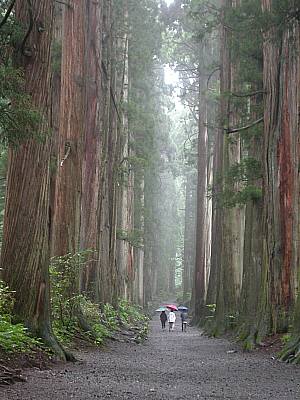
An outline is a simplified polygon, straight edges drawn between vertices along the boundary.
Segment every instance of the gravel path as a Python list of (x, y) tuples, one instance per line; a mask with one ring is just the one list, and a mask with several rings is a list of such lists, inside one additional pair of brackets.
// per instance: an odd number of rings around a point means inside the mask
[(160, 399), (224, 399), (243, 400), (250, 399), (295, 400), (300, 399), (300, 367), (283, 364), (273, 359), (270, 354), (242, 353), (234, 344), (222, 339), (212, 339), (204, 337), (194, 328), (188, 328), (187, 333), (182, 333), (178, 324), (174, 332), (162, 331), (156, 319), (151, 322), (151, 331), (149, 339), (142, 345), (131, 343), (112, 342), (105, 350), (91, 350), (78, 354), (80, 362), (56, 367), (49, 371), (29, 370), (27, 383), (18, 383), (8, 388), (0, 389), (0, 400), (60, 400), (73, 399), (78, 400), (101, 399)]

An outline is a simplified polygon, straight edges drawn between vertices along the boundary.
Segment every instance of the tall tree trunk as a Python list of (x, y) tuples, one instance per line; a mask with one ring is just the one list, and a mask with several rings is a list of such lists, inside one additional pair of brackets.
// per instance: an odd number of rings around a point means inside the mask
[(155, 265), (155, 261), (153, 256), (153, 252), (154, 242), (152, 234), (152, 213), (151, 209), (152, 205), (152, 200), (151, 179), (152, 177), (150, 172), (146, 170), (145, 177), (145, 184), (144, 191), (145, 189), (144, 207), (147, 213), (145, 216), (144, 237), (145, 242), (144, 249), (144, 271), (143, 275), (144, 297), (144, 305), (147, 309), (154, 293), (153, 270), (156, 266)]
[(205, 211), (207, 189), (206, 185), (207, 179), (207, 135), (206, 120), (207, 114), (206, 105), (206, 101), (202, 86), (203, 82), (201, 75), (199, 77), (199, 114), (198, 125), (198, 173), (197, 196), (197, 213), (196, 236), (196, 248), (195, 281), (195, 297), (194, 295), (195, 302), (194, 306), (195, 320), (198, 321), (204, 316), (205, 299), (206, 285), (206, 266), (205, 243), (205, 219), (206, 209)]
[[(246, 203), (245, 214), (244, 251), (243, 252), (243, 272), (242, 287), (239, 310), (239, 324), (238, 333), (239, 339), (243, 341), (243, 348), (251, 350), (261, 339), (261, 333), (259, 330), (259, 320), (257, 316), (259, 313), (259, 294), (262, 287), (264, 287), (262, 271), (262, 253), (263, 231), (263, 203), (261, 199), (250, 200)], [(248, 144), (248, 155), (261, 163), (262, 159), (262, 137), (255, 135)], [(255, 179), (254, 185), (260, 189), (262, 186), (262, 179)], [(257, 106), (255, 98), (250, 102), (250, 107), (254, 109)], [(256, 112), (252, 112), (253, 121), (259, 117)]]
[(56, 187), (57, 173), (59, 170), (59, 162), (58, 158), (59, 150), (59, 132), (60, 110), (61, 82), (61, 59), (62, 37), (62, 31), (63, 27), (62, 23), (63, 5), (55, 2), (54, 9), (54, 32), (52, 44), (52, 90), (51, 113), (52, 140), (51, 149), (50, 172), (50, 238), (50, 254), (53, 255), (53, 251), (52, 247), (53, 241), (53, 221), (55, 209)]
[[(226, 276), (223, 257), (222, 257), (224, 248), (223, 243), (223, 238), (226, 233), (224, 231), (224, 211), (218, 200), (214, 205), (213, 215), (212, 240), (212, 269), (217, 270), (216, 311), (216, 334), (220, 333), (224, 328), (224, 316), (226, 307), (225, 302), (225, 291), (223, 278)], [(229, 107), (228, 98), (223, 94), (230, 90), (231, 80), (229, 38), (228, 28), (222, 25), (221, 29), (220, 46), (220, 59), (221, 63), (220, 84), (221, 101), (220, 102), (220, 116), (221, 126), (228, 124)], [(221, 127), (218, 132), (215, 146), (214, 167), (214, 185), (213, 189), (216, 196), (222, 193), (223, 187), (224, 161), (224, 131)], [(222, 5), (227, 8), (231, 4), (229, 0), (222, 0)], [(231, 300), (228, 297), (227, 301)]]
[[(134, 178), (134, 193), (133, 198), (134, 202), (133, 206), (134, 218), (133, 216), (134, 225), (134, 229), (137, 234), (140, 235), (140, 247), (135, 247), (134, 250), (135, 283), (135, 295), (136, 303), (142, 305), (144, 304), (144, 283), (143, 279), (144, 269), (144, 241), (142, 241), (144, 230), (144, 171), (140, 169), (135, 172)], [(129, 119), (129, 129), (133, 131), (133, 136), (135, 136), (134, 129), (131, 129), (130, 123)]]
[(110, 268), (110, 216), (109, 211), (110, 203), (109, 196), (108, 173), (109, 160), (108, 143), (110, 132), (110, 111), (112, 98), (111, 91), (111, 67), (112, 27), (112, 5), (110, 1), (103, 4), (103, 32), (105, 32), (103, 39), (102, 69), (103, 73), (102, 87), (103, 93), (103, 98), (104, 102), (101, 116), (103, 137), (102, 154), (101, 160), (102, 166), (100, 182), (101, 182), (101, 195), (99, 199), (99, 239), (98, 237), (99, 255), (97, 265), (97, 290), (100, 303), (112, 302), (112, 278)]
[[(121, 35), (119, 42), (119, 52), (121, 55), (121, 59), (119, 62), (122, 66), (121, 80), (119, 83), (120, 97), (120, 104), (123, 104), (122, 122), (120, 125), (119, 134), (120, 154), (119, 159), (120, 161), (118, 174), (119, 178), (118, 187), (118, 222), (117, 227), (123, 239), (117, 241), (117, 263), (119, 270), (119, 278), (120, 296), (132, 300), (133, 296), (134, 271), (133, 258), (133, 249), (129, 239), (133, 234), (133, 186), (134, 182), (131, 157), (132, 153), (130, 147), (130, 133), (128, 123), (128, 112), (127, 110), (129, 102), (129, 83), (128, 36), (128, 1), (124, 1), (123, 8), (123, 21)], [(124, 236), (128, 237), (124, 240)]]
[[(299, 187), (298, 176), (299, 152), (298, 140), (299, 134), (299, 93), (294, 82), (299, 82), (299, 40), (299, 22), (295, 21), (292, 25), (287, 27), (284, 33), (276, 33), (273, 28), (265, 35), (264, 48), (264, 88), (267, 93), (265, 97), (264, 128), (264, 230), (265, 233), (263, 268), (268, 277), (269, 291), (269, 298), (265, 300), (264, 315), (270, 310), (270, 318), (262, 316), (266, 331), (277, 332), (283, 332), (287, 331), (295, 299), (295, 278), (298, 268), (299, 240), (297, 224), (299, 211), (298, 198)], [(272, 10), (272, 1), (262, 0), (263, 9), (267, 11)], [(281, 36), (273, 40), (274, 35)]]
[(102, 156), (103, 164), (102, 181), (102, 195), (99, 218), (100, 218), (99, 257), (98, 262), (99, 276), (98, 281), (101, 286), (99, 289), (99, 298), (101, 302), (108, 302), (116, 304), (119, 294), (118, 267), (116, 263), (117, 210), (117, 173), (119, 161), (118, 158), (119, 154), (118, 149), (119, 144), (118, 137), (119, 128), (121, 123), (121, 113), (117, 88), (118, 88), (117, 65), (117, 48), (115, 24), (115, 11), (113, 2), (105, 2), (103, 9), (103, 32), (105, 32), (103, 46), (103, 59), (102, 66), (104, 73), (103, 89), (105, 101), (102, 119), (104, 136)]
[(187, 172), (185, 178), (186, 179), (185, 186), (185, 216), (184, 239), (183, 269), (183, 298), (185, 301), (191, 297), (192, 287), (194, 280), (195, 256), (195, 238), (196, 232), (195, 227), (196, 215), (196, 186), (194, 180), (194, 173), (190, 172)]
[[(232, 327), (230, 318), (229, 316), (235, 315), (237, 312), (242, 279), (244, 220), (244, 210), (242, 206), (235, 206), (231, 208), (225, 208), (221, 201), (222, 213), (222, 235), (221, 240), (222, 244), (220, 264), (219, 287), (216, 307), (217, 325), (217, 330), (220, 332)], [(229, 126), (235, 126), (239, 121), (237, 110), (231, 103), (227, 93), (236, 91), (236, 80), (238, 72), (238, 60), (233, 61), (231, 55), (232, 35), (227, 26), (223, 26), (221, 38), (221, 63), (222, 67), (221, 74), (221, 125), (225, 128)], [(233, 138), (226, 137), (223, 129), (223, 163), (221, 175), (223, 180), (223, 186), (222, 191), (228, 184), (228, 189), (235, 191), (239, 190), (239, 183), (234, 183), (230, 184), (226, 183), (228, 170), (234, 165), (240, 162), (241, 158), (241, 142), (239, 137)], [(230, 9), (235, 2), (224, 0), (225, 9)]]
[(85, 129), (83, 151), (82, 180), (81, 215), (80, 248), (84, 250), (87, 249), (93, 249), (94, 251), (88, 258), (82, 272), (80, 285), (81, 291), (85, 293), (93, 300), (99, 301), (97, 263), (99, 256), (98, 230), (99, 228), (99, 208), (101, 201), (102, 190), (101, 183), (101, 172), (104, 168), (102, 157), (102, 148), (104, 144), (103, 124), (101, 120), (104, 104), (104, 92), (102, 86), (104, 75), (102, 68), (102, 50), (103, 30), (102, 21), (103, 17), (102, 12), (102, 2), (86, 1), (86, 17), (87, 21), (86, 30), (85, 63), (85, 107), (86, 111), (84, 125)]
[[(63, 18), (62, 70), (60, 128), (59, 159), (59, 170), (57, 174), (56, 193), (56, 199), (54, 221), (53, 250), (54, 255), (59, 256), (69, 253), (73, 254), (79, 250), (80, 219), (82, 184), (82, 149), (84, 136), (85, 100), (85, 81), (84, 74), (85, 42), (86, 6), (86, 1), (74, 0), (71, 7), (65, 7)], [(79, 286), (79, 282), (74, 284)]]
[(119, 271), (118, 266), (116, 263), (116, 247), (117, 225), (117, 171), (120, 160), (118, 158), (119, 154), (118, 147), (120, 144), (118, 135), (119, 131), (119, 126), (122, 122), (121, 117), (121, 113), (119, 105), (119, 99), (117, 95), (118, 82), (117, 71), (117, 54), (118, 50), (115, 35), (116, 31), (114, 30), (115, 16), (113, 12), (112, 17), (111, 52), (111, 59), (110, 72), (111, 80), (110, 93), (112, 100), (110, 104), (110, 121), (108, 143), (108, 168), (107, 172), (108, 188), (109, 207), (108, 211), (109, 215), (110, 237), (109, 258), (109, 269), (111, 276), (111, 280), (112, 284), (111, 289), (112, 303), (116, 305), (120, 294), (119, 291), (120, 288), (118, 278)]
[(52, 34), (53, 10), (53, 2), (49, 0), (33, 0), (29, 9), (29, 3), (17, 0), (15, 7), (16, 19), (27, 26), (32, 14), (33, 20), (33, 26), (26, 43), (26, 49), (32, 53), (30, 57), (23, 55), (23, 47), (18, 55), (19, 65), (24, 67), (26, 84), (26, 92), (31, 95), (33, 104), (39, 109), (43, 116), (42, 120), (38, 129), (44, 137), (43, 141), (28, 140), (17, 149), (10, 149), (9, 156), (8, 175), (1, 260), (2, 276), (4, 280), (16, 294), (16, 300), (14, 304), (14, 312), (18, 320), (24, 322), (33, 334), (41, 337), (59, 354), (61, 358), (65, 358), (64, 352), (53, 336), (50, 320), (49, 277), (49, 183), (50, 141), (46, 134), (49, 128), (50, 88), (50, 49)]
[[(62, 59), (61, 102), (59, 133), (59, 170), (57, 174), (53, 232), (53, 255), (58, 256), (69, 254), (74, 254), (79, 251), (80, 245), (82, 178), (83, 144), (85, 139), (86, 95), (85, 62), (86, 37), (85, 30), (87, 22), (86, 17), (86, 1), (74, 0), (71, 7), (65, 7), (63, 17)], [(80, 275), (79, 270), (70, 283), (68, 297), (72, 297), (80, 294)], [(74, 309), (74, 316), (76, 316), (81, 327), (85, 331), (91, 331), (91, 328), (83, 316), (81, 308), (78, 304)]]
[[(282, 263), (279, 268), (279, 301), (286, 315), (282, 318), (279, 314), (279, 325), (276, 321), (273, 321), (274, 330), (288, 329), (289, 323), (295, 300), (295, 279), (298, 269), (297, 259), (299, 238), (297, 230), (297, 224), (299, 216), (298, 200), (299, 192), (299, 183), (297, 171), (297, 167), (299, 164), (299, 148), (297, 148), (300, 133), (299, 124), (299, 104), (300, 102), (299, 93), (295, 90), (294, 83), (299, 76), (299, 53), (295, 63), (294, 56), (294, 47), (289, 43), (295, 32), (286, 32), (283, 38), (282, 45), (280, 80), (280, 84), (282, 92), (280, 97), (281, 101), (279, 105), (279, 127), (281, 134), (278, 141), (277, 154), (277, 159), (279, 171), (279, 197), (281, 245)], [(299, 42), (299, 29), (298, 32), (298, 50), (300, 49)], [(281, 326), (281, 317), (283, 320), (283, 326)]]

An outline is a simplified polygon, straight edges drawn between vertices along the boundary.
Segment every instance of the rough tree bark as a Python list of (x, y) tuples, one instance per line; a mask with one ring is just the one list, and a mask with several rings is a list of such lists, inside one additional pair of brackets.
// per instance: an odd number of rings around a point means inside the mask
[(102, 158), (103, 171), (101, 173), (102, 194), (101, 199), (99, 217), (100, 224), (99, 235), (98, 281), (101, 286), (99, 288), (99, 298), (100, 302), (108, 302), (116, 304), (119, 296), (118, 267), (116, 263), (116, 245), (117, 223), (117, 173), (119, 161), (118, 140), (119, 124), (121, 124), (121, 113), (117, 91), (118, 84), (117, 77), (117, 52), (116, 31), (114, 26), (115, 20), (115, 12), (113, 2), (105, 2), (103, 9), (103, 32), (105, 32), (103, 39), (103, 57), (102, 68), (104, 72), (103, 86), (104, 98), (104, 104), (102, 118), (103, 135)]
[[(219, 202), (217, 200), (214, 205), (213, 215), (212, 238), (212, 269), (217, 271), (216, 310), (216, 321), (215, 334), (221, 333), (224, 329), (224, 316), (228, 309), (232, 308), (232, 292), (226, 284), (226, 282), (233, 284), (231, 278), (226, 279), (226, 260), (222, 259), (224, 250), (223, 239), (226, 234), (224, 231), (224, 211)], [(229, 35), (228, 28), (223, 25), (221, 26), (220, 49), (220, 59), (221, 63), (220, 80), (220, 91), (221, 95), (220, 108), (220, 126), (228, 125), (229, 105), (228, 97), (223, 94), (230, 91), (231, 83), (231, 69), (230, 56)], [(222, 181), (224, 173), (225, 158), (224, 155), (224, 137), (223, 128), (218, 131), (215, 147), (214, 166), (214, 185), (213, 189), (217, 197), (222, 192), (223, 186)], [(231, 7), (231, 0), (223, 0), (221, 4), (225, 7)]]
[(15, 7), (16, 19), (26, 26), (32, 22), (32, 28), (26, 42), (26, 57), (23, 43), (17, 55), (18, 65), (24, 67), (27, 93), (31, 94), (33, 104), (39, 109), (43, 117), (38, 129), (44, 137), (42, 141), (29, 140), (15, 149), (9, 149), (9, 162), (3, 236), (3, 244), (1, 258), (2, 277), (12, 290), (16, 291), (16, 300), (14, 306), (14, 312), (17, 319), (25, 323), (32, 333), (43, 338), (46, 342), (62, 359), (66, 358), (64, 351), (58, 344), (53, 335), (50, 320), (49, 276), (48, 268), (49, 264), (49, 183), (50, 141), (48, 136), (49, 124), (50, 94), (50, 49), (52, 34), (53, 10), (53, 2), (49, 0), (32, 0), (31, 3), (17, 0)]
[(198, 172), (197, 195), (196, 248), (195, 273), (194, 287), (195, 295), (193, 296), (194, 300), (194, 316), (195, 322), (199, 322), (204, 315), (206, 288), (206, 266), (205, 243), (205, 216), (206, 212), (205, 208), (206, 204), (206, 197), (207, 189), (206, 185), (207, 181), (207, 116), (206, 101), (203, 89), (204, 80), (199, 73), (199, 108), (198, 131)]
[[(262, 200), (249, 200), (246, 205), (245, 214), (244, 248), (243, 255), (243, 272), (242, 287), (239, 310), (239, 326), (238, 331), (239, 339), (243, 341), (243, 348), (251, 350), (256, 344), (260, 342), (261, 337), (261, 332), (259, 332), (259, 320), (257, 316), (259, 312), (259, 295), (262, 285), (262, 243), (263, 239), (262, 234), (262, 211), (263, 207)], [(251, 141), (249, 153), (249, 156), (255, 157), (261, 159), (262, 139), (254, 137)], [(255, 182), (257, 187), (261, 187), (262, 183), (260, 179)]]
[[(267, 298), (262, 299), (261, 321), (265, 331), (274, 333), (287, 331), (295, 301), (295, 279), (298, 269), (299, 245), (298, 219), (299, 207), (298, 201), (299, 183), (298, 173), (299, 155), (299, 96), (298, 85), (294, 84), (299, 81), (299, 23), (296, 19), (292, 24), (286, 27), (284, 32), (277, 31), (275, 28), (265, 33), (263, 50), (264, 56), (264, 88), (266, 92), (264, 114), (264, 228), (263, 267), (264, 275), (267, 276), (268, 293)], [(263, 11), (271, 11), (273, 5), (271, 0), (262, 0)]]
[[(82, 192), (82, 180), (83, 146), (85, 137), (86, 95), (85, 63), (86, 49), (86, 40), (85, 29), (87, 25), (87, 0), (74, 0), (71, 7), (64, 6), (63, 19), (61, 86), (59, 129), (59, 151), (58, 158), (59, 164), (56, 182), (55, 205), (53, 224), (52, 247), (54, 256), (59, 256), (78, 253), (80, 246), (81, 208)], [(74, 314), (77, 318), (79, 324), (84, 331), (91, 331), (92, 329), (85, 319), (79, 304), (74, 310)], [(70, 283), (69, 298), (80, 294), (80, 276), (79, 271)]]
[(111, 91), (111, 67), (112, 27), (111, 17), (112, 11), (112, 6), (111, 2), (105, 2), (103, 6), (102, 31), (106, 33), (103, 37), (102, 60), (101, 64), (103, 75), (102, 83), (103, 97), (103, 106), (101, 116), (101, 125), (103, 140), (101, 155), (101, 160), (102, 166), (100, 179), (101, 185), (101, 194), (99, 200), (99, 226), (98, 247), (99, 249), (97, 265), (97, 286), (98, 296), (100, 303), (112, 302), (112, 278), (110, 268), (110, 221), (109, 206), (110, 208), (108, 181), (108, 164), (109, 160), (108, 147), (108, 141), (110, 130), (110, 109), (112, 100)]
[(122, 122), (121, 118), (120, 99), (118, 96), (117, 56), (118, 51), (116, 37), (116, 31), (114, 27), (116, 20), (114, 9), (112, 7), (111, 34), (111, 52), (110, 75), (111, 79), (110, 92), (111, 99), (109, 113), (109, 120), (110, 122), (108, 134), (108, 145), (107, 149), (108, 163), (107, 175), (109, 208), (108, 208), (110, 232), (109, 253), (109, 268), (111, 279), (111, 299), (112, 304), (116, 305), (120, 294), (118, 276), (120, 272), (119, 267), (116, 262), (117, 210), (117, 172), (120, 160), (118, 159), (119, 153), (118, 149), (120, 145), (118, 134), (119, 132), (119, 126)]
[[(143, 213), (144, 205), (144, 175), (143, 171), (139, 171), (135, 174), (134, 197), (134, 230), (140, 234), (144, 231), (144, 217)], [(135, 247), (134, 250), (135, 280), (134, 282), (135, 302), (142, 306), (144, 298), (144, 284), (143, 280), (144, 266), (144, 248), (140, 242), (141, 247)]]
[(128, 1), (123, 1), (123, 20), (121, 26), (122, 28), (118, 42), (119, 64), (123, 67), (120, 74), (121, 79), (118, 85), (120, 93), (119, 96), (119, 102), (124, 105), (122, 112), (122, 121), (119, 125), (119, 131), (118, 135), (119, 143), (119, 168), (118, 175), (119, 179), (118, 186), (118, 194), (117, 227), (122, 236), (128, 237), (117, 241), (117, 263), (119, 270), (118, 279), (119, 295), (129, 300), (133, 299), (134, 270), (133, 247), (129, 240), (133, 232), (133, 194), (134, 176), (130, 159), (132, 156), (132, 152), (130, 144), (131, 139), (128, 122), (129, 86), (129, 74), (128, 43), (129, 39), (128, 12)]
[[(58, 256), (69, 253), (74, 254), (79, 250), (79, 243), (82, 182), (82, 150), (84, 134), (85, 103), (84, 76), (85, 40), (84, 32), (86, 21), (86, 1), (74, 0), (71, 7), (64, 7), (63, 20), (62, 61), (61, 106), (59, 130), (60, 134), (59, 143), (59, 170), (57, 174), (53, 235), (53, 255)], [(76, 287), (78, 283), (74, 283)]]
[(196, 209), (196, 180), (193, 172), (189, 171), (185, 175), (185, 217), (184, 240), (183, 268), (183, 296), (184, 300), (190, 299), (192, 291), (192, 287), (194, 279), (195, 257), (195, 238), (196, 234), (195, 225), (196, 217), (195, 219)]
[[(265, 327), (272, 332), (286, 332), (294, 313), (293, 328), (293, 338), (282, 353), (282, 359), (289, 362), (300, 363), (300, 309), (299, 292), (294, 311), (295, 300), (299, 285), (299, 149), (300, 67), (300, 33), (299, 20), (293, 19), (284, 28), (283, 33), (272, 30), (266, 33), (264, 45), (264, 85), (267, 92), (265, 99), (264, 170), (265, 200), (264, 217), (265, 234), (263, 267), (269, 277), (268, 297), (264, 304), (262, 319), (270, 324)], [(268, 11), (273, 9), (273, 1), (262, 0), (263, 10)], [(263, 318), (269, 311), (269, 319)]]
[(99, 234), (99, 212), (100, 198), (102, 194), (101, 181), (101, 172), (104, 167), (101, 160), (103, 142), (104, 142), (101, 117), (104, 104), (104, 92), (102, 86), (104, 75), (102, 67), (102, 50), (103, 30), (102, 21), (103, 17), (102, 12), (102, 2), (87, 1), (85, 10), (87, 22), (85, 29), (85, 85), (85, 110), (83, 154), (82, 175), (81, 215), (80, 238), (80, 247), (82, 250), (89, 249), (95, 250), (88, 258), (81, 275), (80, 280), (80, 290), (84, 293), (91, 299), (97, 301), (99, 300), (99, 282), (97, 282), (97, 260), (99, 257), (98, 240)]
[(57, 172), (59, 169), (58, 155), (59, 151), (59, 130), (60, 108), (61, 82), (61, 58), (62, 36), (62, 21), (63, 5), (55, 2), (54, 9), (54, 25), (52, 47), (52, 81), (51, 118), (52, 138), (50, 168), (50, 229), (51, 227), (50, 236), (50, 254), (53, 255), (52, 246), (53, 224), (54, 212), (55, 208), (56, 186)]

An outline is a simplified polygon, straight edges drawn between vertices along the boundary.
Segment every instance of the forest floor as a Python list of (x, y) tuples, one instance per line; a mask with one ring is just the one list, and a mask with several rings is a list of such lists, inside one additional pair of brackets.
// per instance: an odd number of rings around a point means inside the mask
[(266, 351), (256, 351), (244, 354), (237, 345), (226, 340), (205, 337), (195, 328), (189, 327), (186, 333), (181, 333), (181, 327), (177, 324), (174, 332), (162, 331), (157, 316), (151, 323), (149, 338), (142, 344), (125, 341), (112, 341), (102, 349), (89, 348), (76, 354), (80, 362), (57, 365), (48, 370), (31, 369), (26, 371), (27, 383), (19, 382), (14, 385), (0, 388), (0, 400), (46, 400), (135, 399), (171, 399), (224, 399), (241, 400), (252, 399), (293, 400), (300, 399), (300, 367), (285, 364), (277, 361), (271, 347)]

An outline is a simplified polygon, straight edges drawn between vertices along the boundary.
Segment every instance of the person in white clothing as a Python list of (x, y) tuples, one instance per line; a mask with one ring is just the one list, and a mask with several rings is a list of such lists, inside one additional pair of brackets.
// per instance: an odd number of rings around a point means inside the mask
[(175, 320), (176, 322), (176, 316), (174, 312), (172, 311), (170, 311), (168, 316), (169, 328), (169, 332), (174, 330)]

